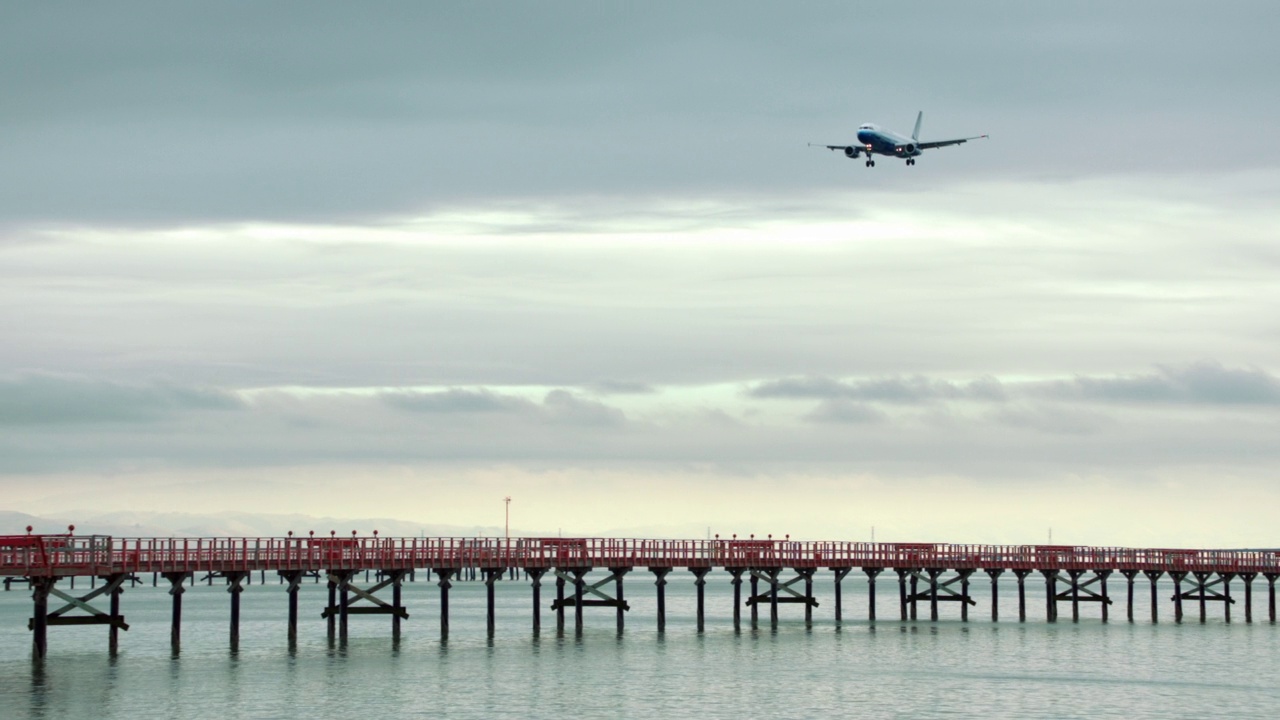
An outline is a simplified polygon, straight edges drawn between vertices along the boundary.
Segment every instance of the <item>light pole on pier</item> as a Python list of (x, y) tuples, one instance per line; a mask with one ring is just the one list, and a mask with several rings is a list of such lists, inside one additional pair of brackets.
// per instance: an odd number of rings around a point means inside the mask
[(511, 500), (511, 496), (507, 496), (504, 498), (505, 508), (504, 537), (505, 540), (509, 542), (509, 508)]

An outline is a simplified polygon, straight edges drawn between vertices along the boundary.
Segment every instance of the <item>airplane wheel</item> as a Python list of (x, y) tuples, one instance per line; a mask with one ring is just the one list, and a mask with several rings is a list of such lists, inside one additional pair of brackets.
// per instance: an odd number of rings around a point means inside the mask
[(866, 162), (866, 167), (870, 168), (871, 167), (875, 164), (871, 161), (869, 160), (867, 161)]

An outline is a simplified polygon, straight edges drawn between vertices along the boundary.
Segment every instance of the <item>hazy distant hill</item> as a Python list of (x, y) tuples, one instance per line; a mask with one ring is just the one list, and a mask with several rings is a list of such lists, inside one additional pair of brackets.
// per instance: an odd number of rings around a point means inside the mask
[(68, 522), (75, 522), (76, 534), (98, 534), (118, 536), (176, 536), (199, 537), (236, 536), (282, 536), (292, 531), (299, 536), (313, 530), (319, 535), (334, 531), (347, 536), (354, 530), (364, 536), (375, 530), (386, 536), (449, 536), (502, 535), (502, 527), (457, 526), (437, 524), (425, 524), (385, 518), (343, 519), (295, 514), (221, 513), (207, 514), (185, 513), (131, 512), (98, 513), (76, 512), (65, 514), (75, 519), (68, 521), (64, 516), (42, 517), (11, 511), (0, 511), (0, 534), (22, 534), (29, 524), (41, 533), (66, 533)]
[[(346, 536), (354, 530), (361, 535), (369, 535), (374, 530), (385, 536), (501, 536), (504, 528), (497, 526), (462, 526), (433, 523), (421, 523), (385, 518), (365, 518), (361, 519), (320, 517), (297, 514), (276, 514), (237, 512), (203, 514), (191, 513), (69, 511), (48, 516), (38, 516), (12, 511), (0, 511), (0, 534), (23, 534), (29, 524), (39, 533), (56, 534), (66, 533), (68, 524), (75, 523), (77, 534), (96, 534), (120, 537), (244, 537), (284, 536), (291, 530), (297, 535), (305, 535), (313, 529), (317, 535), (327, 535), (331, 530)], [(602, 531), (598, 529), (511, 529), (512, 536), (539, 537), (565, 536), (612, 537), (697, 538), (706, 535), (707, 528), (665, 525), (618, 528)]]

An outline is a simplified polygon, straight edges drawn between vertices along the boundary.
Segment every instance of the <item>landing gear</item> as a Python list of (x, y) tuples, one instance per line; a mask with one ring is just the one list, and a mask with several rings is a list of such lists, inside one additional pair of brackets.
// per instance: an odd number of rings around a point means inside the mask
[(910, 158), (906, 160), (906, 165), (910, 166), (914, 166), (916, 163), (915, 159), (910, 159)]
[(875, 166), (875, 161), (873, 160), (868, 159), (866, 162), (866, 167), (870, 168)]

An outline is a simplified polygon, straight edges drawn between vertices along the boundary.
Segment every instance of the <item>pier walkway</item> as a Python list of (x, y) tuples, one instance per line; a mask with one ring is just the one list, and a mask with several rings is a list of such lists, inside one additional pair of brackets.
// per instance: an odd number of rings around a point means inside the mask
[[(239, 593), (250, 572), (277, 573), (288, 586), (288, 639), (297, 641), (298, 585), (305, 576), (326, 579), (330, 598), (321, 615), (328, 620), (328, 635), (345, 637), (350, 614), (383, 614), (391, 616), (393, 638), (409, 614), (401, 602), (401, 584), (417, 570), (435, 575), (440, 589), (440, 623), (443, 636), (449, 631), (448, 589), (461, 572), (478, 574), (488, 586), (488, 629), (494, 633), (494, 581), (519, 572), (529, 579), (532, 593), (532, 628), (541, 629), (541, 578), (555, 579), (556, 597), (549, 605), (563, 631), (566, 609), (573, 608), (575, 629), (582, 630), (584, 607), (614, 608), (619, 631), (625, 623), (624, 575), (639, 567), (656, 577), (658, 629), (665, 627), (665, 577), (677, 568), (695, 575), (697, 627), (703, 629), (705, 577), (713, 570), (728, 571), (734, 591), (733, 624), (739, 628), (743, 607), (756, 624), (762, 607), (768, 607), (770, 622), (777, 624), (780, 604), (801, 603), (807, 623), (818, 605), (813, 592), (814, 572), (824, 568), (834, 573), (834, 619), (842, 619), (841, 582), (854, 569), (866, 575), (869, 591), (868, 619), (876, 620), (876, 577), (887, 570), (895, 575), (900, 620), (915, 620), (922, 604), (936, 621), (939, 602), (958, 602), (963, 621), (977, 601), (971, 592), (971, 578), (978, 573), (988, 576), (991, 620), (999, 620), (997, 579), (1007, 571), (1016, 577), (1019, 621), (1026, 620), (1025, 579), (1038, 574), (1045, 581), (1047, 621), (1057, 621), (1059, 603), (1070, 603), (1072, 619), (1078, 621), (1080, 602), (1098, 602), (1103, 622), (1109, 619), (1108, 579), (1114, 574), (1125, 580), (1127, 619), (1133, 621), (1135, 582), (1140, 575), (1150, 583), (1152, 621), (1158, 620), (1157, 580), (1167, 575), (1174, 585), (1174, 620), (1183, 621), (1185, 600), (1198, 603), (1200, 622), (1205, 622), (1207, 603), (1221, 603), (1226, 621), (1231, 620), (1231, 581), (1243, 581), (1245, 622), (1253, 622), (1252, 582), (1260, 576), (1267, 582), (1269, 622), (1276, 620), (1275, 583), (1280, 574), (1280, 551), (1168, 549), (1043, 545), (962, 545), (927, 543), (872, 543), (740, 537), (688, 540), (589, 538), (380, 537), (336, 534), (276, 537), (177, 538), (125, 538), (85, 535), (24, 535), (0, 536), (0, 576), (28, 583), (33, 590), (33, 654), (44, 657), (48, 626), (101, 624), (109, 626), (109, 650), (116, 651), (119, 631), (129, 629), (119, 608), (123, 584), (149, 573), (167, 579), (173, 599), (172, 641), (175, 652), (180, 644), (182, 594), (195, 577), (223, 579), (231, 596), (231, 640), (234, 648), (239, 640)], [(77, 577), (95, 578), (95, 589), (79, 597), (62, 590), (57, 583)], [(360, 588), (357, 575), (376, 572), (376, 584)], [(589, 582), (585, 576), (597, 568), (609, 571), (605, 579)], [(104, 596), (108, 603), (106, 611), (91, 604)], [(50, 611), (51, 596), (65, 604)], [(390, 591), (390, 600), (376, 593)]]

